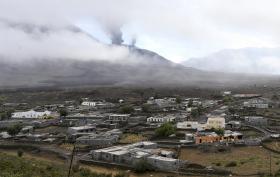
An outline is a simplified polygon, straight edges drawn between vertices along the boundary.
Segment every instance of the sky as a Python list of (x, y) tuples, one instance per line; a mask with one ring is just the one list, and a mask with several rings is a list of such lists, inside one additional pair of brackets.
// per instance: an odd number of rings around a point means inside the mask
[[(259, 48), (278, 48), (280, 43), (280, 1), (275, 0), (153, 0), (56, 0), (0, 0), (0, 56), (22, 60), (32, 57), (62, 57), (95, 58), (103, 59), (112, 58), (120, 58), (128, 55), (126, 49), (118, 45), (110, 46), (113, 38), (116, 44), (122, 39), (124, 44), (129, 44), (133, 43), (138, 47), (154, 51), (174, 62), (178, 63), (189, 59), (203, 57), (224, 49)], [(73, 30), (72, 27), (76, 27), (83, 31)], [(49, 30), (44, 30), (45, 26)], [(91, 36), (97, 40), (92, 40)]]

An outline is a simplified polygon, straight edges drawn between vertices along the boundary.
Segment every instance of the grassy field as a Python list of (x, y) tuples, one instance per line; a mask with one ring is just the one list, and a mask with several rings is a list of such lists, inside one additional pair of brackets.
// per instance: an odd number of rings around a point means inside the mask
[[(46, 173), (46, 169), (49, 165), (54, 170), (58, 170), (57, 173), (61, 177), (67, 176), (66, 172), (67, 172), (68, 163), (60, 159), (55, 156), (51, 156), (47, 154), (42, 154), (38, 155), (26, 152), (25, 151), (21, 158), (17, 157), (17, 151), (11, 150), (0, 150), (0, 176), (3, 177), (59, 177), (57, 176), (50, 176), (46, 175), (46, 176), (40, 175)], [(80, 168), (88, 170), (92, 173), (89, 174), (105, 174), (109, 176), (99, 176), (102, 177), (108, 177), (115, 176), (119, 174), (127, 174), (131, 177), (185, 177), (181, 175), (176, 175), (168, 173), (154, 172), (140, 173), (142, 174), (135, 173), (130, 170), (122, 170), (115, 167), (109, 167), (94, 165), (86, 165), (80, 164)], [(35, 172), (33, 173), (25, 173), (28, 175), (17, 174), (13, 171), (20, 171), (13, 166), (7, 167), (5, 165), (15, 162), (14, 165), (19, 165), (18, 168), (23, 168), (21, 164), (23, 163), (28, 166), (27, 168)], [(83, 175), (79, 176), (79, 172), (76, 172), (74, 177), (97, 177), (93, 175), (89, 176)], [(36, 169), (29, 167), (29, 165), (33, 166), (33, 163)], [(48, 174), (54, 174), (51, 170)], [(188, 176), (191, 177), (199, 177), (197, 176)], [(5, 163), (4, 167), (1, 166)], [(11, 167), (14, 169), (12, 171)], [(116, 177), (121, 177), (120, 175)]]
[[(228, 169), (235, 173), (242, 174), (268, 173), (270, 165), (269, 161), (270, 157), (268, 151), (261, 147), (255, 146), (257, 147), (244, 147), (232, 148), (231, 152), (215, 153), (203, 153), (196, 149), (182, 149), (180, 157), (182, 159), (189, 160), (193, 162), (199, 163), (203, 165), (220, 167)], [(272, 153), (271, 157), (272, 159), (272, 170), (275, 174), (280, 168), (280, 155)], [(230, 165), (232, 167), (226, 167)], [(231, 164), (236, 164), (236, 166)]]
[[(3, 177), (60, 177), (67, 176), (68, 168), (68, 166), (61, 163), (47, 161), (40, 159), (40, 160), (27, 157), (28, 158), (18, 157), (12, 154), (0, 152), (0, 176)], [(73, 168), (71, 175), (73, 177), (125, 177), (126, 175), (120, 173), (115, 175), (93, 172), (90, 170), (86, 168), (80, 167), (75, 167), (77, 168)]]
[(241, 130), (243, 131), (239, 131), (243, 134), (244, 138), (253, 138), (262, 137), (263, 135), (263, 133), (253, 130)]
[(265, 143), (265, 145), (272, 149), (280, 152), (280, 141), (275, 141), (273, 142), (269, 142)]
[(280, 120), (280, 109), (278, 108), (270, 108), (268, 109), (258, 109), (257, 112), (258, 114), (263, 116), (266, 117), (272, 118), (278, 120)]
[(126, 144), (134, 143), (142, 141), (146, 141), (147, 139), (147, 137), (142, 136), (144, 135), (132, 134), (123, 134), (120, 139), (119, 142), (122, 143), (126, 143), (124, 144), (128, 143)]

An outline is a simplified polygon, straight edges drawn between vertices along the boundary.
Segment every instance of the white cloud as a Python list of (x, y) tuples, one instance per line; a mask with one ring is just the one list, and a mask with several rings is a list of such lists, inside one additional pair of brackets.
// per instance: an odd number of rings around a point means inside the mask
[[(4, 19), (20, 23), (27, 23), (51, 26), (62, 28), (68, 25), (77, 25), (94, 35), (100, 40), (108, 43), (108, 39), (99, 30), (104, 30), (105, 34), (111, 29), (122, 27), (126, 41), (136, 36), (138, 40), (137, 45), (149, 49), (156, 51), (172, 60), (177, 62), (190, 57), (200, 57), (225, 48), (264, 47), (278, 47), (280, 43), (279, 33), (280, 27), (280, 13), (279, 8), (280, 2), (276, 0), (202, 0), (122, 0), (118, 1), (114, 0), (40, 0), (27, 0), (23, 1), (13, 0), (0, 0), (0, 19)], [(5, 45), (0, 46), (0, 55), (10, 55), (15, 58), (14, 53), (20, 52), (18, 56), (32, 57), (37, 56), (55, 56), (59, 57), (68, 56), (83, 58), (98, 58), (105, 59), (112, 48), (101, 43), (92, 41), (85, 34), (76, 34), (62, 31), (56, 32), (39, 40), (34, 38), (19, 31), (13, 31), (5, 29), (0, 29), (2, 33), (0, 36), (0, 41), (8, 41)], [(112, 54), (121, 56), (127, 55), (125, 50), (114, 46)], [(96, 22), (101, 23), (101, 28), (96, 26)]]

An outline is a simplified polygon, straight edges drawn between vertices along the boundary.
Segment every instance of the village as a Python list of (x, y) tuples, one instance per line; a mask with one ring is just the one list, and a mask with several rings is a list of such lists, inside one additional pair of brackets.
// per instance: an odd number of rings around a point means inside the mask
[[(61, 103), (38, 105), (34, 105), (27, 103), (1, 102), (0, 141), (0, 149), (9, 149), (25, 151), (31, 148), (33, 153), (45, 152), (56, 155), (70, 163), (70, 169), (76, 164), (83, 164), (112, 167), (131, 170), (144, 173), (150, 171), (167, 172), (173, 174), (189, 175), (202, 174), (211, 174), (219, 176), (228, 176), (236, 174), (242, 175), (268, 173), (276, 173), (280, 166), (280, 124), (279, 113), (280, 100), (276, 94), (269, 98), (257, 93), (235, 93), (231, 91), (221, 91), (212, 98), (180, 96), (176, 95), (165, 97), (156, 96), (142, 98), (137, 102), (120, 98), (114, 101), (103, 99), (97, 99), (93, 97), (82, 97), (76, 100), (61, 100)], [(269, 155), (259, 160), (266, 164), (251, 172), (242, 171), (237, 167), (246, 168), (245, 160), (223, 160), (223, 157), (241, 149), (249, 153), (251, 149), (265, 151), (273, 154), (273, 164), (267, 165)], [(208, 160), (212, 154), (217, 157), (221, 155), (221, 159)], [(251, 154), (252, 158), (257, 154)]]

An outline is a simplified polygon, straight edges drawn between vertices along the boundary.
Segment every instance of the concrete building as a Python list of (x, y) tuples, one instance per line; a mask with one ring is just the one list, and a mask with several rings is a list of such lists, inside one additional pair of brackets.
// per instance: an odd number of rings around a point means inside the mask
[(88, 125), (84, 126), (74, 127), (69, 127), (68, 130), (68, 134), (71, 135), (77, 134), (90, 133), (95, 133), (96, 131), (96, 126), (94, 125)]
[(250, 125), (257, 126), (266, 126), (268, 124), (268, 120), (265, 118), (261, 116), (248, 116), (244, 117), (245, 124), (246, 123)]
[(254, 99), (247, 101), (246, 100), (243, 104), (244, 107), (252, 108), (265, 109), (269, 108), (269, 104), (267, 100), (259, 98), (258, 99)]
[(21, 129), (21, 133), (33, 133), (34, 129), (34, 127), (32, 126), (26, 126)]
[(224, 129), (225, 127), (225, 118), (223, 117), (210, 117), (207, 119), (206, 128), (209, 129), (213, 129), (211, 128), (218, 129)]
[(65, 118), (68, 119), (105, 119), (105, 115), (99, 114), (87, 113), (89, 114), (78, 113), (74, 113), (76, 114), (71, 114), (66, 116)]
[(81, 104), (82, 106), (86, 106), (95, 107), (96, 106), (96, 102), (87, 101), (83, 101)]
[(117, 142), (122, 134), (121, 130), (115, 129), (104, 133), (98, 134), (93, 133), (93, 134), (82, 136), (76, 139), (76, 142), (80, 144), (91, 145), (89, 146), (100, 147), (106, 147), (111, 146)]
[(231, 129), (237, 129), (241, 128), (241, 122), (237, 121), (228, 121), (230, 122), (226, 123), (226, 128)]
[(147, 123), (163, 123), (170, 122), (174, 122), (176, 121), (176, 117), (175, 116), (171, 116), (172, 115), (168, 116), (164, 116), (152, 117), (147, 118)]
[(177, 123), (177, 127), (178, 129), (193, 130), (201, 130), (202, 128), (202, 124), (199, 123), (195, 121), (185, 121), (183, 122), (179, 122)]
[(243, 134), (238, 132), (234, 132), (229, 130), (226, 130), (224, 133), (224, 135), (218, 135), (217, 133), (213, 132), (199, 132), (194, 136), (195, 138), (195, 143), (198, 144), (208, 143), (223, 142), (236, 142), (243, 139)]
[(155, 99), (152, 97), (151, 97), (147, 100), (147, 104), (154, 104), (160, 107), (167, 107), (171, 105), (176, 103), (176, 98), (171, 97), (167, 98), (163, 98)]
[(112, 124), (116, 123), (118, 124), (127, 123), (128, 120), (130, 116), (130, 114), (111, 114), (110, 116), (109, 114), (108, 121)]
[(233, 93), (230, 91), (225, 91), (221, 94), (224, 96), (229, 96)]
[(93, 159), (93, 160), (102, 161), (109, 163), (115, 163), (129, 166), (130, 167), (134, 167), (141, 160), (145, 160), (149, 164), (156, 169), (162, 170), (165, 171), (173, 171), (177, 169), (186, 163), (185, 161), (177, 160), (179, 159), (174, 159), (170, 157), (172, 153), (166, 151), (162, 151), (162, 150), (157, 148), (157, 144), (152, 142), (139, 142), (141, 143), (130, 144), (132, 145), (120, 146), (115, 146), (107, 148), (95, 150), (92, 150), (90, 153)]
[(49, 111), (39, 112), (32, 110), (28, 111), (22, 112), (16, 112), (12, 113), (11, 118), (26, 119), (24, 118), (37, 119), (43, 119), (53, 115), (52, 112)]

